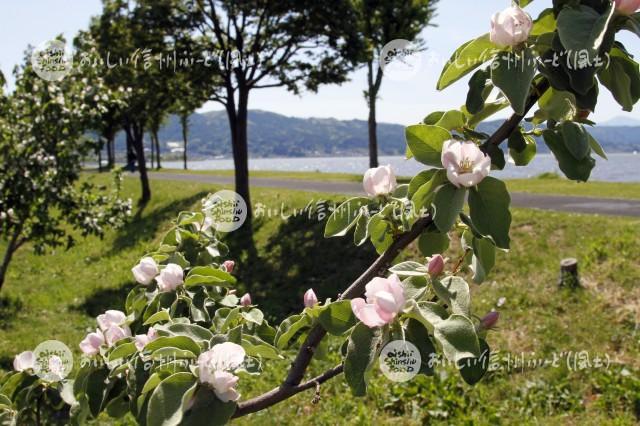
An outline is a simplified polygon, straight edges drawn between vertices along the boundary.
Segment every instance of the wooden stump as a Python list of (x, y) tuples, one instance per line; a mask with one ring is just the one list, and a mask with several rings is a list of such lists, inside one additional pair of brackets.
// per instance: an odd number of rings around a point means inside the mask
[(581, 287), (578, 272), (578, 264), (577, 259), (573, 258), (565, 258), (560, 263), (560, 275), (558, 285), (570, 288), (577, 288)]

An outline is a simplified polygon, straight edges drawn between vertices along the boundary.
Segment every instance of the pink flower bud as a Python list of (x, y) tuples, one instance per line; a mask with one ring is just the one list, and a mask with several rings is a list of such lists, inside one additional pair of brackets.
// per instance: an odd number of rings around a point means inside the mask
[(247, 307), (245, 306), (250, 306), (252, 303), (251, 297), (249, 293), (246, 293), (241, 297), (240, 302), (241, 305)]
[(514, 5), (494, 15), (491, 20), (491, 24), (490, 41), (501, 47), (516, 46), (527, 41), (533, 25), (533, 21), (529, 14), (519, 7)]
[(224, 267), (226, 272), (231, 273), (233, 272), (235, 266), (235, 262), (231, 260), (226, 260), (228, 261), (223, 262), (223, 267)]
[(389, 194), (397, 187), (397, 182), (396, 177), (390, 165), (368, 169), (365, 173), (363, 179), (363, 186), (367, 194), (372, 197)]
[(496, 311), (492, 311), (485, 315), (480, 321), (480, 328), (484, 330), (488, 330), (494, 328), (499, 318), (499, 313)]
[(303, 298), (304, 304), (304, 306), (308, 308), (312, 307), (319, 302), (316, 295), (314, 291), (310, 287), (305, 293)]
[(428, 259), (427, 269), (430, 276), (434, 277), (439, 276), (443, 272), (445, 264), (444, 259), (440, 254), (437, 254)]

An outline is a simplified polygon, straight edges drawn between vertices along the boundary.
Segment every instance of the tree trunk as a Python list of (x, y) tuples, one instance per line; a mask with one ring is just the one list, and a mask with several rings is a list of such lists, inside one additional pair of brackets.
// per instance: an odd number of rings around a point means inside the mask
[(369, 150), (370, 168), (378, 167), (378, 149), (377, 132), (376, 109), (376, 102), (382, 79), (382, 71), (378, 70), (377, 74), (374, 78), (374, 63), (371, 59), (368, 63), (368, 83), (367, 100), (369, 109), (368, 124)]
[(136, 157), (132, 133), (129, 125), (125, 126), (126, 138), (127, 163), (127, 168), (132, 174), (135, 170), (135, 165)]
[(134, 124), (126, 128), (127, 133), (131, 139), (133, 147), (135, 151), (140, 176), (142, 192), (140, 202), (141, 206), (145, 204), (151, 199), (151, 193), (147, 171), (147, 167), (144, 154), (144, 129)]
[(239, 89), (237, 113), (233, 124), (230, 116), (230, 123), (232, 130), (232, 143), (235, 171), (235, 191), (245, 200), (247, 207), (247, 218), (245, 224), (246, 229), (251, 229), (252, 215), (252, 208), (250, 198), (249, 180), (248, 159), (248, 136), (247, 132), (248, 110), (248, 90)]
[(101, 173), (102, 173), (103, 170), (102, 165), (102, 147), (99, 148), (97, 152), (98, 156), (98, 172)]
[(181, 117), (181, 121), (183, 141), (183, 158), (184, 170), (188, 169), (187, 160), (187, 156), (188, 134), (188, 114), (182, 114)]
[(106, 137), (107, 137), (107, 145), (108, 169), (112, 170), (115, 166), (115, 132), (109, 132)]
[(155, 144), (156, 152), (156, 169), (161, 169), (161, 162), (160, 147), (159, 140), (158, 131), (159, 130), (156, 129), (152, 130), (152, 143)]
[(15, 230), (13, 235), (11, 239), (8, 243), (3, 258), (2, 262), (0, 265), (0, 291), (4, 283), (7, 271), (13, 255), (19, 246), (18, 241), (22, 228), (20, 227)]
[(368, 129), (369, 141), (369, 167), (372, 168), (378, 167), (378, 159), (377, 134), (376, 111), (376, 104), (375, 97), (372, 97), (369, 103)]
[(149, 166), (152, 170), (154, 168), (155, 160), (155, 145), (152, 132), (149, 134), (151, 150), (150, 151), (150, 162)]

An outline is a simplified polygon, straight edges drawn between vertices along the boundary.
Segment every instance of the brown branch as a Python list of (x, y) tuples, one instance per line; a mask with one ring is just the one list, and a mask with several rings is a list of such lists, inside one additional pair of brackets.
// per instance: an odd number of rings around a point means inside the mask
[[(241, 417), (254, 412), (260, 411), (278, 403), (298, 393), (319, 385), (343, 372), (342, 364), (331, 369), (320, 375), (306, 382), (301, 382), (318, 346), (327, 333), (320, 325), (316, 324), (309, 333), (292, 364), (286, 379), (280, 386), (252, 399), (239, 403), (233, 418)], [(384, 274), (392, 261), (397, 257), (399, 253), (417, 238), (432, 222), (431, 216), (426, 216), (417, 220), (409, 231), (400, 235), (383, 254), (379, 256), (373, 264), (340, 295), (338, 300), (350, 299), (359, 296), (364, 292), (366, 284), (373, 278)], [(517, 127), (525, 115), (513, 114), (484, 144), (499, 144), (506, 140)], [(526, 114), (549, 87), (549, 82), (545, 79), (536, 86), (526, 106), (525, 114)]]
[(240, 404), (233, 416), (233, 418), (241, 417), (251, 413), (263, 410), (296, 394), (312, 388), (316, 388), (320, 385), (343, 372), (343, 363), (318, 376), (303, 383), (293, 386), (288, 386), (284, 384), (258, 397)]
[[(319, 378), (324, 378), (325, 381), (341, 372), (342, 368), (335, 368), (312, 380), (301, 385), (302, 378), (314, 355), (316, 348), (327, 333), (320, 325), (316, 325), (311, 330), (293, 362), (286, 379), (282, 385), (262, 395), (239, 404), (233, 417), (238, 417), (261, 410), (282, 401), (287, 398), (312, 386), (314, 381), (320, 382)], [(410, 231), (400, 235), (384, 253), (378, 257), (370, 267), (357, 279), (356, 279), (337, 300), (351, 299), (364, 293), (365, 286), (372, 279), (383, 274), (397, 255), (420, 235), (432, 222), (431, 217), (427, 216), (417, 220)]]
[[(524, 118), (524, 115), (515, 113), (505, 121), (489, 138), (483, 145), (482, 147), (485, 152), (487, 147), (492, 144), (494, 145), (498, 145), (508, 138)], [(550, 87), (549, 81), (545, 78), (536, 85), (526, 105), (525, 112), (525, 116), (535, 104)]]

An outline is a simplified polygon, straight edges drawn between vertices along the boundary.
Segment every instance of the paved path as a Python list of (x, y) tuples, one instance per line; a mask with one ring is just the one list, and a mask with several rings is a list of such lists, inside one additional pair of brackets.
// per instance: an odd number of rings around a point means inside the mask
[[(640, 200), (629, 200), (538, 194), (516, 192), (511, 194), (513, 206), (518, 207), (569, 212), (621, 216), (640, 217)], [(306, 191), (362, 195), (363, 191), (360, 183), (354, 182), (340, 182), (274, 178), (259, 178), (255, 177), (251, 179), (251, 186), (281, 188)], [(154, 172), (149, 174), (150, 178), (156, 180), (166, 180), (198, 182), (216, 184), (233, 184), (233, 176), (223, 176)]]

